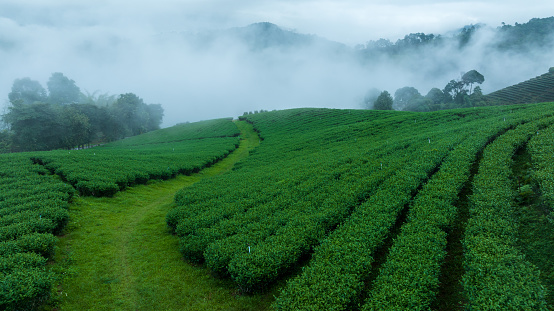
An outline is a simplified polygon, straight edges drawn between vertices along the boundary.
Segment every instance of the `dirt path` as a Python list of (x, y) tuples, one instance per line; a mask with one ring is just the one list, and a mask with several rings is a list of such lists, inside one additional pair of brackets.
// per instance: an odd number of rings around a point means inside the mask
[(248, 156), (249, 151), (259, 145), (259, 138), (250, 125), (244, 122), (237, 122), (243, 138), (238, 149), (226, 158), (211, 167), (191, 176), (180, 176), (172, 180), (133, 187), (110, 198), (78, 198), (70, 209), (71, 221), (67, 228), (67, 234), (60, 238), (58, 254), (53, 268), (65, 272), (67, 276), (59, 284), (52, 304), (62, 310), (258, 310), (267, 308), (273, 299), (273, 292), (260, 296), (238, 296), (232, 283), (212, 277), (206, 268), (185, 263), (180, 255), (177, 237), (170, 234), (165, 221), (166, 214), (173, 206), (173, 199), (175, 192), (200, 180), (229, 171), (236, 162)]

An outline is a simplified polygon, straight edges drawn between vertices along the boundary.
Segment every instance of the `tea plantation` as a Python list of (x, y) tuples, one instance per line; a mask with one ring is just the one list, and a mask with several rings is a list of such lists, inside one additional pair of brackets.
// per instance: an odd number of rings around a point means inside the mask
[(53, 276), (46, 268), (47, 260), (53, 256), (56, 239), (54, 235), (59, 234), (69, 220), (68, 207), (75, 195), (109, 196), (134, 184), (146, 183), (153, 179), (167, 179), (179, 174), (190, 174), (216, 162), (237, 148), (239, 140), (237, 127), (229, 120), (222, 119), (182, 125), (86, 150), (63, 150), (48, 152), (10, 154), (0, 156), (0, 266), (0, 309), (15, 310), (28, 310), (40, 305), (50, 296)]
[[(275, 310), (550, 310), (553, 306), (552, 264), (548, 253), (533, 253), (521, 245), (522, 209), (535, 209), (544, 216), (544, 232), (552, 231), (553, 163), (554, 103), (461, 109), (426, 113), (303, 108), (244, 115), (240, 119), (251, 124), (260, 137), (260, 145), (228, 172), (201, 180), (176, 192), (174, 206), (165, 219), (172, 233), (179, 237), (179, 249), (185, 261), (181, 264), (207, 267), (215, 278), (232, 281), (239, 295), (257, 295), (273, 290), (278, 283), (282, 289), (276, 294), (271, 308)], [(47, 265), (55, 249), (56, 237), (70, 220), (68, 211), (75, 196), (111, 196), (131, 186), (198, 172), (232, 153), (239, 145), (239, 130), (231, 120), (222, 119), (181, 125), (89, 149), (3, 155), (0, 163), (0, 309), (16, 310), (36, 308), (49, 299), (54, 278)], [(529, 154), (530, 175), (523, 184), (517, 181), (514, 158), (523, 150)], [(533, 243), (549, 242), (553, 234), (547, 233), (540, 237), (530, 238)]]

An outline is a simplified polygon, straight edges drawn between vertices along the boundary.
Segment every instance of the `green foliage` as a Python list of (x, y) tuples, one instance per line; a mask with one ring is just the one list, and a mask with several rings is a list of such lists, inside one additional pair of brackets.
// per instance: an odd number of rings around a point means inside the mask
[(467, 87), (468, 84), (470, 88), (469, 90), (469, 94), (472, 94), (473, 85), (474, 83), (481, 84), (485, 81), (485, 79), (483, 75), (477, 71), (475, 70), (471, 70), (463, 74), (461, 79), (462, 81)]
[(12, 103), (7, 114), (3, 118), (5, 122), (9, 124), (10, 128), (13, 133), (12, 142), (12, 148), (17, 151), (21, 150), (34, 151), (54, 149), (60, 147), (59, 142), (58, 135), (60, 135), (60, 128), (58, 125), (59, 118), (57, 116), (58, 112), (55, 106), (40, 102), (35, 102), (31, 104), (25, 104), (21, 101), (17, 101)]
[(554, 176), (554, 168), (552, 165), (554, 150), (554, 146), (552, 142), (554, 138), (554, 127), (552, 127), (537, 131), (536, 135), (530, 140), (529, 147), (535, 170), (534, 169), (533, 177), (538, 183), (547, 213), (551, 213), (554, 206), (554, 179), (551, 177)]
[(159, 129), (164, 115), (164, 111), (160, 104), (145, 104), (139, 97), (132, 93), (121, 94), (117, 99), (108, 95), (82, 94), (74, 81), (67, 78), (61, 73), (53, 73), (48, 82), (49, 95), (39, 83), (28, 78), (16, 79), (8, 96), (10, 100), (10, 105), (6, 114), (2, 116), (2, 120), (6, 125), (8, 130), (0, 136), (0, 154), (9, 151), (38, 151), (51, 150), (63, 148), (70, 149), (82, 147), (88, 144), (111, 141)]
[(17, 102), (19, 101), (24, 104), (31, 104), (35, 102), (42, 102), (46, 100), (46, 90), (42, 87), (38, 81), (31, 80), (30, 78), (24, 78), (20, 79), (16, 79), (12, 86), (11, 91), (8, 95), (9, 102)]
[(252, 155), (228, 174), (200, 182), (177, 193), (175, 200), (177, 207), (167, 214), (167, 223), (180, 238), (180, 250), (187, 261), (204, 264), (217, 275), (230, 278), (244, 291), (259, 291), (269, 287), (295, 269), (307, 258), (311, 258), (300, 274), (290, 280), (274, 304), (274, 309), (293, 310), (325, 309), (344, 310), (363, 303), (364, 282), (370, 273), (376, 251), (390, 234), (401, 213), (409, 206), (408, 220), (390, 251), (389, 258), (377, 278), (366, 307), (378, 309), (384, 305), (417, 309), (429, 308), (435, 297), (446, 245), (446, 233), (458, 213), (454, 204), (463, 185), (469, 177), (469, 170), (479, 150), (506, 129), (552, 114), (550, 105), (511, 108), (497, 107), (420, 114), (396, 112), (319, 109), (295, 109), (264, 114), (246, 114), (240, 118), (253, 124), (264, 141)]
[(376, 110), (392, 110), (393, 108), (393, 101), (392, 97), (387, 91), (383, 91), (377, 98), (374, 103), (373, 105), (373, 109)]
[(421, 99), (422, 97), (418, 90), (413, 87), (404, 87), (397, 90), (394, 95), (394, 100), (393, 104), (396, 110), (400, 110), (413, 111), (415, 110), (407, 108), (411, 106), (416, 106), (414, 101)]
[[(143, 140), (137, 137), (92, 149), (82, 150), (41, 152), (0, 155), (0, 309), (13, 310), (31, 310), (42, 303), (50, 294), (53, 278), (46, 268), (46, 260), (54, 254), (55, 234), (59, 234), (69, 221), (68, 205), (77, 190), (82, 195), (110, 196), (130, 185), (147, 182), (152, 179), (167, 179), (180, 174), (190, 174), (210, 165), (227, 155), (237, 147), (239, 141), (237, 128), (228, 118), (184, 125), (148, 133)], [(76, 108), (68, 105), (68, 111), (77, 114)], [(60, 178), (52, 177), (50, 173), (56, 173)], [(35, 102), (27, 107), (40, 104)]]
[(111, 107), (115, 117), (120, 122), (126, 136), (132, 136), (158, 129), (163, 116), (163, 110), (160, 105), (146, 105), (141, 98), (132, 93), (127, 93), (119, 96), (116, 102)]
[(532, 18), (527, 23), (511, 25), (504, 24), (498, 30), (501, 39), (496, 44), (498, 49), (503, 50), (512, 50), (518, 52), (532, 50), (533, 48), (540, 47), (549, 46), (551, 42), (551, 36), (554, 31), (554, 17), (550, 17), (546, 18)]
[(73, 188), (54, 178), (44, 175), (45, 171), (40, 166), (33, 164), (28, 155), (20, 154), (1, 155), (0, 168), (0, 251), (1, 259), (0, 266), (0, 308), (10, 310), (29, 310), (36, 306), (49, 297), (52, 280), (50, 274), (46, 272), (46, 258), (53, 254), (55, 239), (52, 234), (60, 231), (67, 222), (68, 218), (66, 207), (67, 201), (72, 197), (74, 192)]
[(381, 91), (375, 88), (371, 88), (373, 89), (368, 90), (365, 95), (363, 101), (360, 105), (365, 109), (373, 109), (374, 104), (381, 92)]
[(553, 123), (554, 118), (550, 117), (527, 123), (507, 132), (486, 148), (478, 172), (474, 180), (474, 194), (470, 197), (471, 205), (470, 210), (471, 216), (467, 225), (464, 241), (466, 252), (465, 262), (466, 270), (463, 282), (470, 308), (483, 310), (520, 309), (526, 308), (538, 310), (546, 310), (545, 291), (540, 282), (538, 269), (524, 258), (516, 246), (518, 225), (515, 215), (515, 200), (516, 194), (513, 188), (511, 178), (511, 166), (512, 158), (517, 149), (524, 145), (530, 137), (540, 129)]
[(68, 104), (80, 102), (81, 94), (79, 87), (75, 83), (75, 81), (68, 78), (61, 73), (57, 72), (52, 74), (47, 83), (49, 93), (47, 101), (52, 104)]
[(484, 127), (479, 135), (463, 136), (458, 144), (448, 156), (436, 174), (427, 182), (414, 199), (408, 218), (408, 222), (402, 226), (401, 232), (394, 242), (389, 252), (387, 259), (375, 281), (369, 298), (362, 310), (395, 309), (428, 310), (434, 300), (440, 285), (439, 280), (441, 266), (446, 255), (447, 233), (457, 216), (456, 203), (460, 191), (470, 175), (470, 167), (475, 158), (478, 151), (484, 148), (486, 144), (501, 132), (513, 125), (506, 122), (498, 122)]

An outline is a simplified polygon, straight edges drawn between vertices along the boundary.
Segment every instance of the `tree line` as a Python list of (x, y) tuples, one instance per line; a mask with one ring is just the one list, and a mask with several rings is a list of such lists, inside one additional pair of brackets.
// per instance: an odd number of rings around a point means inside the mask
[(442, 89), (436, 88), (432, 88), (425, 96), (421, 95), (416, 88), (407, 86), (399, 89), (394, 93), (394, 98), (386, 90), (381, 92), (376, 89), (370, 90), (366, 95), (364, 99), (363, 108), (381, 110), (398, 110), (423, 112), (457, 108), (463, 108), (488, 105), (486, 99), (478, 85), (474, 87), (474, 85), (484, 83), (485, 77), (476, 70), (470, 70), (462, 75), (460, 79), (452, 80)]
[(496, 51), (527, 52), (538, 47), (550, 47), (552, 43), (552, 35), (554, 32), (554, 16), (546, 18), (532, 18), (527, 23), (511, 25), (502, 22), (502, 25), (493, 29), (483, 24), (469, 25), (463, 27), (451, 36), (445, 36), (432, 34), (418, 33), (411, 33), (394, 42), (387, 39), (370, 40), (364, 44), (357, 45), (356, 49), (362, 56), (371, 57), (382, 55), (395, 56), (393, 55), (411, 54), (419, 49), (427, 47), (436, 47), (445, 44), (456, 46), (460, 49), (464, 48), (478, 32), (485, 28), (489, 28), (493, 31), (494, 35), (490, 40), (490, 48)]
[(147, 104), (139, 97), (132, 93), (122, 94), (118, 96), (105, 94), (84, 94), (74, 81), (58, 72), (52, 74), (47, 83), (47, 90), (38, 82), (27, 77), (15, 80), (8, 95), (9, 103), (2, 116), (3, 128), (0, 132), (0, 153), (5, 152), (35, 151), (78, 148), (88, 145), (102, 143), (140, 134), (160, 128), (164, 112), (160, 104)]

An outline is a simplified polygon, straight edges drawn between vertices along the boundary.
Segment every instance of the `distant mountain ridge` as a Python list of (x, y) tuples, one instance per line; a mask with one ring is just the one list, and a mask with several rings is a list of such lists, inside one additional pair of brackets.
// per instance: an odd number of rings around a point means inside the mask
[(298, 33), (294, 31), (285, 29), (275, 24), (268, 22), (260, 22), (241, 27), (237, 27), (221, 30), (204, 31), (196, 33), (181, 33), (186, 41), (194, 43), (195, 45), (204, 47), (214, 45), (220, 40), (229, 40), (235, 43), (240, 43), (246, 46), (251, 50), (258, 51), (272, 48), (277, 49), (283, 49), (300, 48), (315, 45), (325, 48), (340, 49), (348, 49), (346, 45), (319, 37), (320, 36)]

